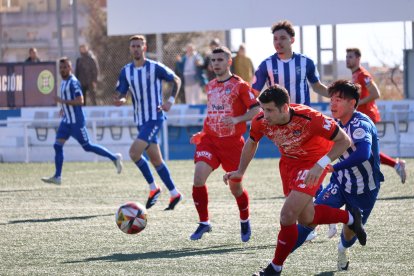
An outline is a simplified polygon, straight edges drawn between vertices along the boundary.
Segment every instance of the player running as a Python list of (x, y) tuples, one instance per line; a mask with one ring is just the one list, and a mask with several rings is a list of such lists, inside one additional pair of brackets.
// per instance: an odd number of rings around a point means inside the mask
[(260, 271), (257, 275), (280, 275), (284, 262), (296, 244), (298, 236), (297, 221), (303, 225), (312, 225), (336, 223), (341, 222), (350, 226), (357, 233), (360, 244), (366, 245), (366, 235), (361, 223), (361, 215), (358, 209), (347, 211), (333, 208), (323, 205), (314, 206), (312, 200), (322, 181), (327, 172), (325, 168), (331, 161), (339, 157), (350, 145), (350, 139), (343, 130), (338, 127), (334, 120), (307, 106), (298, 104), (291, 104), (287, 90), (281, 86), (275, 85), (262, 92), (258, 98), (263, 111), (253, 118), (250, 133), (250, 137), (244, 146), (238, 170), (228, 173), (224, 177), (225, 182), (242, 178), (250, 162), (253, 158), (261, 138), (265, 135), (278, 146), (281, 156), (279, 167), (283, 185), (283, 190), (286, 197), (280, 216), (280, 223), (281, 227), (273, 260), (264, 270)]
[[(190, 236), (190, 240), (197, 240), (202, 238), (203, 234), (212, 230), (208, 209), (208, 194), (206, 182), (210, 174), (221, 165), (226, 172), (232, 171), (238, 168), (241, 153), (244, 143), (243, 134), (246, 130), (246, 121), (251, 120), (259, 111), (259, 105), (249, 84), (237, 76), (231, 74), (230, 69), (232, 62), (230, 50), (225, 47), (218, 47), (212, 51), (211, 62), (216, 78), (209, 82), (207, 86), (207, 113), (202, 132), (195, 134), (190, 141), (197, 145), (194, 158), (195, 164), (193, 191), (193, 200), (199, 216), (199, 225), (195, 232)], [(233, 178), (229, 183), (229, 187), (236, 200), (239, 210), (241, 226), (241, 238), (244, 243), (250, 239), (251, 232), (249, 220), (249, 198), (247, 190), (243, 188), (242, 179)]]
[[(315, 201), (315, 204), (329, 206), (335, 208), (340, 208), (345, 205), (347, 210), (360, 209), (362, 214), (362, 223), (365, 224), (375, 204), (380, 188), (380, 182), (384, 181), (384, 177), (380, 170), (380, 165), (379, 146), (376, 127), (368, 116), (360, 112), (356, 111), (360, 97), (359, 91), (360, 87), (359, 85), (346, 80), (338, 80), (331, 85), (328, 89), (331, 99), (331, 109), (333, 117), (338, 121), (340, 126), (349, 136), (352, 140), (352, 144), (343, 155), (340, 156), (339, 162), (334, 165), (328, 165), (328, 171), (332, 173), (329, 184), (319, 195)], [(347, 249), (353, 245), (357, 239), (353, 230), (349, 226), (344, 225), (341, 235), (341, 239), (338, 245), (338, 270), (348, 270), (349, 260), (347, 254)], [(299, 247), (313, 227), (303, 228), (299, 235), (297, 244), (295, 248)]]

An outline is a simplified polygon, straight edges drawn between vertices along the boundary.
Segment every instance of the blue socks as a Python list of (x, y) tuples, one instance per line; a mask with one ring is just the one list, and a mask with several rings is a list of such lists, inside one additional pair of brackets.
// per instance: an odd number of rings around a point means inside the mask
[(165, 163), (162, 163), (162, 164), (156, 167), (157, 172), (169, 191), (171, 191), (175, 189), (175, 185), (171, 178), (170, 173)]
[(295, 246), (292, 250), (291, 252), (293, 253), (296, 249), (300, 247), (306, 240), (307, 236), (314, 230), (314, 228), (297, 224), (298, 234), (298, 238)]
[(99, 145), (89, 143), (85, 145), (82, 145), (83, 149), (88, 152), (92, 152), (98, 155), (106, 157), (113, 161), (116, 160), (116, 156), (112, 154), (109, 150)]
[(136, 164), (136, 165), (140, 170), (146, 180), (148, 184), (154, 183), (154, 179), (149, 167), (148, 162), (144, 156), (142, 156), (141, 159), (134, 163)]
[(61, 144), (56, 143), (54, 144), (55, 156), (55, 169), (56, 169), (54, 177), (59, 178), (61, 177), (62, 170), (64, 157), (63, 152), (63, 145)]
[(346, 241), (344, 236), (343, 233), (342, 231), (340, 236), (341, 238), (341, 242), (344, 247), (347, 248), (351, 247), (351, 246), (356, 242), (357, 238), (355, 235), (350, 241)]
[[(161, 179), (165, 185), (168, 189), (170, 191), (174, 190), (175, 188), (174, 182), (172, 181), (170, 173), (165, 163), (162, 163), (162, 164), (156, 167), (155, 168)], [(148, 184), (150, 184), (154, 183), (154, 178), (151, 172), (148, 162), (144, 156), (142, 156), (140, 160), (136, 162), (135, 163), (142, 173)]]

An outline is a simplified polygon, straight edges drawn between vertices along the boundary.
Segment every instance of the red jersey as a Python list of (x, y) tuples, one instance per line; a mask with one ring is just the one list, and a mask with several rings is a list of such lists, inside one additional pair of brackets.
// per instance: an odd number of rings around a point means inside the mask
[(207, 95), (207, 115), (204, 124), (203, 131), (208, 134), (213, 136), (220, 137), (240, 136), (247, 130), (246, 122), (242, 122), (235, 125), (227, 125), (223, 123), (222, 119), (229, 116), (234, 117), (240, 116), (246, 113), (248, 109), (258, 105), (256, 98), (252, 89), (249, 84), (236, 75), (234, 75), (227, 80), (222, 82), (214, 79), (208, 83), (206, 87)]
[[(367, 87), (372, 81), (372, 77), (370, 73), (364, 68), (363, 67), (359, 67), (356, 71), (352, 73), (352, 81), (361, 85), (361, 90), (360, 99), (362, 99), (366, 98), (369, 94), (368, 88)], [(378, 122), (381, 120), (379, 112), (374, 100), (369, 102), (365, 104), (357, 106), (357, 110), (369, 116), (374, 123)]]
[(263, 111), (256, 115), (252, 121), (250, 133), (250, 138), (257, 142), (265, 135), (278, 147), (283, 159), (286, 157), (304, 161), (317, 161), (329, 152), (333, 144), (332, 140), (336, 135), (339, 130), (339, 127), (334, 120), (307, 106), (299, 104), (290, 104), (290, 113), (291, 117), (289, 123), (282, 125), (269, 125), (264, 118)]

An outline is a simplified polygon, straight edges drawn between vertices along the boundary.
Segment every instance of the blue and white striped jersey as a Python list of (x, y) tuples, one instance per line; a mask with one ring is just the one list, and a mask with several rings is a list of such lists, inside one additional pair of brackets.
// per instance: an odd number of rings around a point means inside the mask
[(151, 120), (164, 120), (165, 116), (163, 111), (158, 111), (158, 106), (162, 105), (162, 80), (169, 82), (173, 81), (175, 75), (173, 71), (161, 63), (146, 58), (144, 65), (138, 68), (134, 66), (134, 63), (129, 63), (122, 68), (119, 78), (116, 90), (124, 95), (130, 90), (131, 92), (134, 111), (134, 121), (140, 126)]
[(286, 88), (290, 95), (291, 103), (310, 105), (310, 95), (308, 81), (311, 83), (315, 83), (319, 81), (319, 74), (313, 61), (309, 58), (301, 54), (294, 53), (291, 59), (287, 61), (281, 60), (276, 53), (265, 60), (259, 65), (254, 77), (252, 86), (256, 91), (261, 91), (266, 83), (268, 87), (277, 84), (278, 84)]
[[(60, 97), (64, 100), (73, 100), (77, 97), (83, 95), (81, 88), (80, 83), (76, 77), (72, 73), (67, 80), (62, 80), (60, 90)], [(85, 126), (85, 116), (81, 105), (74, 106), (66, 104), (62, 104), (63, 114), (62, 122), (69, 124), (76, 124), (80, 126)]]
[(352, 167), (333, 172), (331, 178), (331, 182), (340, 184), (338, 186), (346, 192), (350, 194), (361, 194), (370, 190), (373, 190), (380, 186), (380, 182), (384, 181), (384, 177), (380, 170), (379, 144), (376, 127), (369, 117), (360, 112), (355, 112), (350, 120), (346, 125), (342, 125), (339, 121), (338, 123), (352, 140), (352, 144), (343, 155), (340, 156), (339, 161), (342, 161), (348, 158), (356, 149), (355, 144), (362, 141), (369, 143), (371, 148), (371, 153), (369, 159)]

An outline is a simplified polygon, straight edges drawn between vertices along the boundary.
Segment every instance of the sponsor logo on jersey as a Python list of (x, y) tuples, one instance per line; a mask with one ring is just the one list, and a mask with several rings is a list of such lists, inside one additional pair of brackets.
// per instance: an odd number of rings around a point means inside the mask
[(331, 128), (331, 121), (329, 119), (325, 119), (324, 122), (323, 128), (327, 130), (330, 130)]
[(214, 110), (221, 111), (219, 110), (224, 110), (224, 105), (220, 105), (212, 104), (212, 109)]
[(226, 89), (225, 92), (226, 96), (227, 95), (231, 93), (231, 89)]
[(306, 187), (306, 184), (302, 183), (303, 184), (300, 184), (296, 187), (303, 189)]
[(301, 134), (301, 130), (293, 130), (293, 135), (298, 136), (302, 135)]
[(365, 137), (366, 135), (366, 134), (365, 130), (361, 128), (358, 128), (354, 130), (352, 135), (353, 139), (361, 139)]
[(197, 151), (196, 153), (196, 157), (199, 158), (204, 157), (210, 160), (212, 159), (212, 154), (210, 152), (204, 151)]

